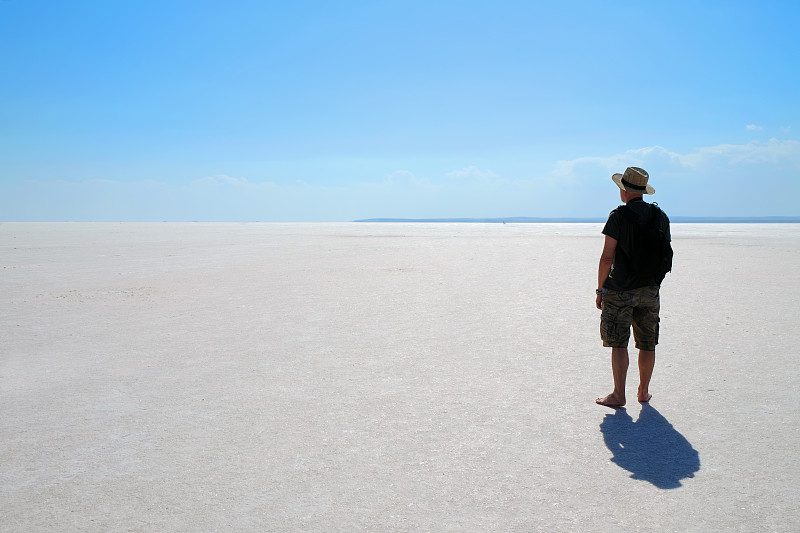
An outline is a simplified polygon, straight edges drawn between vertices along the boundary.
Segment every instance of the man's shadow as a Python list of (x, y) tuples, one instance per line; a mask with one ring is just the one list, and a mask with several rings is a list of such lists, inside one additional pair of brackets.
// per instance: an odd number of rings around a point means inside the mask
[(644, 403), (638, 419), (634, 421), (624, 408), (616, 409), (613, 414), (607, 414), (600, 426), (605, 443), (614, 455), (611, 461), (632, 473), (631, 478), (647, 481), (662, 489), (680, 488), (682, 479), (693, 477), (700, 467), (699, 454), (685, 438), (655, 409), (648, 403)]

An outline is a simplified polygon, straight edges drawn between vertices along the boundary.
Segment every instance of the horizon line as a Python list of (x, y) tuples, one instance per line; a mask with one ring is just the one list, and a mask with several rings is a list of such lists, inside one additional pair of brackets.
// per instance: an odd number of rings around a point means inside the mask
[[(444, 218), (375, 218), (354, 220), (353, 222), (410, 223), (535, 223), (602, 223), (607, 221), (607, 217), (602, 218), (598, 217), (520, 217), (456, 218), (446, 217)], [(673, 223), (800, 223), (800, 216), (757, 216), (741, 217), (723, 216), (705, 217), (683, 216), (672, 216), (669, 221)]]
[[(607, 221), (607, 217), (462, 217), (420, 218), (381, 217), (364, 219), (348, 220), (254, 220), (206, 220), (202, 219), (180, 220), (114, 220), (110, 219), (86, 220), (75, 219), (71, 220), (0, 220), (0, 224), (71, 224), (75, 223), (98, 224), (110, 223), (115, 224), (154, 224), (169, 223), (182, 224), (205, 223), (236, 224), (259, 223), (499, 223), (603, 223)], [(800, 216), (780, 216), (710, 216), (706, 217), (684, 216), (670, 216), (670, 222), (675, 223), (800, 223)]]

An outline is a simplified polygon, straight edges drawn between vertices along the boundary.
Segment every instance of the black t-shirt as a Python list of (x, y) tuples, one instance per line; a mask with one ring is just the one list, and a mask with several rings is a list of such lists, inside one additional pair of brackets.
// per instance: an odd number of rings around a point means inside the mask
[[(656, 286), (661, 283), (653, 277), (643, 277), (630, 273), (629, 262), (629, 256), (632, 245), (632, 234), (629, 226), (630, 222), (626, 222), (620, 210), (620, 206), (612, 211), (602, 231), (603, 234), (613, 238), (618, 241), (613, 264), (610, 273), (603, 287), (612, 290), (628, 290), (646, 286)], [(639, 198), (635, 198), (626, 204), (629, 211), (631, 211), (642, 220), (647, 221), (653, 214), (653, 206)], [(660, 228), (665, 231), (667, 238), (671, 240), (668, 217), (661, 212)]]

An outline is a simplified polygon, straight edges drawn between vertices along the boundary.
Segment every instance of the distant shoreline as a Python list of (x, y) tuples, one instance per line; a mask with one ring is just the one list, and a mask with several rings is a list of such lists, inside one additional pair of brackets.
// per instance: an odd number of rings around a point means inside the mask
[[(409, 223), (601, 223), (605, 222), (606, 218), (549, 218), (527, 217), (509, 217), (507, 218), (429, 218), (417, 219), (395, 218), (377, 218), (356, 220), (352, 222)], [(677, 216), (669, 218), (672, 223), (800, 223), (800, 216), (743, 217), (694, 217)]]

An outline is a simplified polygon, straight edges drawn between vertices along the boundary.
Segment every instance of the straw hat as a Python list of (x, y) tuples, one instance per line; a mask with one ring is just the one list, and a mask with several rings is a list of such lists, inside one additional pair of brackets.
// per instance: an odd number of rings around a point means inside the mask
[(648, 184), (649, 175), (646, 171), (638, 167), (628, 167), (623, 174), (613, 174), (612, 179), (620, 189), (631, 193), (654, 194), (654, 188)]

